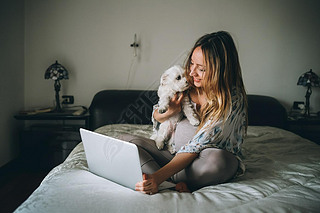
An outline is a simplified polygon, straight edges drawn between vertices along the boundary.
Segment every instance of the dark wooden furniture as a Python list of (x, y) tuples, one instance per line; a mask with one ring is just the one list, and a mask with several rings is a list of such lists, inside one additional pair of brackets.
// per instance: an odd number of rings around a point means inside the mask
[(89, 128), (89, 114), (87, 113), (80, 115), (72, 115), (77, 110), (70, 110), (59, 113), (53, 112), (35, 114), (31, 115), (18, 114), (14, 116), (17, 120), (22, 120), (26, 123), (20, 134), (20, 160), (24, 168), (35, 170), (50, 170), (55, 166), (63, 162), (72, 150), (81, 140), (79, 132), (79, 128)]
[(300, 118), (296, 118), (290, 117), (288, 120), (288, 130), (295, 133), (320, 145), (320, 117), (314, 116), (310, 117)]

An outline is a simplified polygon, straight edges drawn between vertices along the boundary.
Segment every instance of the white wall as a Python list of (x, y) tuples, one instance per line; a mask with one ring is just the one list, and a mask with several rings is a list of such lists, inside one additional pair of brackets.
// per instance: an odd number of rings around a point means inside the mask
[(16, 112), (24, 105), (24, 0), (1, 0), (0, 3), (0, 79), (0, 155), (0, 167), (16, 157), (18, 154), (18, 131), (21, 122), (16, 121), (13, 117)]
[[(63, 89), (61, 93), (75, 96), (76, 104), (89, 105), (95, 93), (103, 89), (156, 89), (161, 73), (172, 64), (181, 62), (197, 38), (206, 33), (221, 30), (226, 30), (232, 33), (238, 47), (247, 93), (269, 95), (278, 98), (288, 109), (295, 100), (304, 100), (306, 89), (296, 85), (299, 76), (311, 68), (320, 76), (320, 3), (316, 0), (165, 0), (91, 0), (30, 0), (25, 2), (25, 106), (39, 106), (52, 105), (54, 97), (53, 81), (43, 79), (46, 68), (57, 60), (70, 71), (70, 79), (62, 82)], [(314, 89), (311, 98), (311, 111), (320, 111), (320, 89)], [(133, 41), (133, 37), (136, 32), (140, 45), (137, 58), (133, 57), (133, 51), (130, 45)], [(130, 72), (132, 77), (129, 82), (127, 79)]]

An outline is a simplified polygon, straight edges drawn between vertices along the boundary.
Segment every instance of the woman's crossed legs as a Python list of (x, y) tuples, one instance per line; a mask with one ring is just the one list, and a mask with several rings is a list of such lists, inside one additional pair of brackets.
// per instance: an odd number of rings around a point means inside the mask
[[(239, 162), (235, 156), (224, 150), (212, 148), (208, 148), (200, 152), (199, 156), (186, 168), (172, 176), (172, 180), (177, 183), (185, 181), (190, 189), (195, 190), (205, 186), (222, 183), (227, 181), (234, 177), (237, 171)], [(143, 173), (150, 174), (155, 172), (170, 161), (175, 156), (166, 150), (158, 150), (153, 140), (137, 136), (126, 134), (122, 134), (119, 139), (136, 144), (139, 151), (140, 161)]]

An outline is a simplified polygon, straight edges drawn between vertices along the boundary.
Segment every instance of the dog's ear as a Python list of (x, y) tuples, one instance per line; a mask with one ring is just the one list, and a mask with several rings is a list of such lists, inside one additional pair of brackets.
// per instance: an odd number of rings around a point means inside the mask
[(165, 73), (165, 75), (164, 73), (161, 77), (160, 84), (162, 86), (166, 85), (167, 80), (168, 76), (169, 75)]

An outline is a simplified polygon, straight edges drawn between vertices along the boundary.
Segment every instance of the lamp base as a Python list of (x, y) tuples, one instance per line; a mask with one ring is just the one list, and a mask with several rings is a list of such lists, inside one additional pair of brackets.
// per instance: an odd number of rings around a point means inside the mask
[(308, 88), (305, 96), (306, 100), (306, 106), (305, 117), (310, 117), (310, 97), (312, 93), (311, 85), (308, 85)]
[(54, 86), (55, 90), (55, 94), (56, 106), (54, 110), (54, 112), (62, 112), (62, 109), (60, 103), (60, 97), (59, 93), (61, 86), (60, 81), (58, 80), (56, 80)]
[(62, 113), (65, 111), (61, 108), (56, 107), (52, 112), (57, 113)]

